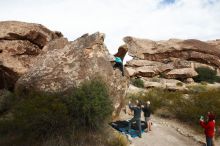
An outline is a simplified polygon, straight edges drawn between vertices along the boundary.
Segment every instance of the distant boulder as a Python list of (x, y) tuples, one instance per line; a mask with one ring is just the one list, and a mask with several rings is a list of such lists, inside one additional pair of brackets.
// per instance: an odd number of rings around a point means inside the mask
[(144, 39), (140, 39), (132, 37), (125, 37), (124, 40), (128, 48), (129, 55), (144, 60), (156, 61), (163, 62), (169, 59), (174, 58), (179, 58), (185, 60), (194, 61), (206, 64), (220, 68), (220, 47), (219, 43), (209, 42), (204, 42), (197, 40), (192, 39), (186, 40), (171, 39), (167, 41), (155, 41)]
[(193, 39), (186, 40), (172, 39), (165, 41), (154, 41), (147, 39), (141, 39), (129, 36), (124, 38), (125, 46), (128, 50), (129, 55), (134, 59), (126, 63), (126, 68), (128, 68), (130, 76), (143, 77), (151, 77), (158, 76), (163, 78), (183, 80), (186, 82), (194, 82), (188, 80), (198, 75), (195, 70), (196, 64), (206, 64), (206, 65), (214, 68), (218, 71), (220, 67), (220, 45), (219, 40), (209, 41), (205, 42)]
[(186, 79), (194, 77), (198, 75), (198, 73), (192, 68), (183, 68), (179, 69), (175, 69), (167, 73), (166, 76), (168, 79)]

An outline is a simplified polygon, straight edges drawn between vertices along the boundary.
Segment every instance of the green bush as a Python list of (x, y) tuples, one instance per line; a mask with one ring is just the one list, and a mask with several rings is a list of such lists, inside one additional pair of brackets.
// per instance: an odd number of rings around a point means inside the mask
[(170, 111), (171, 111), (175, 114), (177, 118), (183, 121), (187, 122), (196, 127), (196, 126), (200, 126), (198, 124), (198, 120), (201, 115), (202, 115), (206, 116), (207, 112), (211, 112), (210, 111), (214, 112), (217, 116), (216, 122), (220, 120), (219, 116), (220, 114), (220, 90), (218, 89), (213, 89), (203, 92), (202, 92), (195, 94), (191, 94), (189, 98), (180, 100), (176, 100), (172, 106), (171, 107)]
[(162, 72), (163, 73), (159, 73), (159, 77), (161, 78), (165, 78), (166, 77), (166, 73)]
[(70, 96), (53, 95), (45, 94), (31, 94), (26, 97), (23, 97), (17, 104), (13, 106), (12, 110), (12, 114), (11, 118), (0, 119), (0, 145), (10, 145), (14, 144), (19, 145), (32, 145), (38, 143), (43, 142), (50, 138), (63, 137), (68, 139), (71, 135), (79, 132), (86, 133), (90, 131), (98, 131), (106, 124), (106, 120), (111, 116), (112, 110), (112, 104), (111, 99), (108, 92), (108, 89), (103, 81), (99, 81), (97, 78), (93, 80), (84, 82), (78, 87), (72, 90)]
[(0, 114), (3, 114), (9, 110), (10, 110), (10, 109), (16, 101), (17, 100), (14, 94), (6, 90), (1, 90), (0, 93)]
[(25, 143), (34, 140), (40, 141), (47, 137), (55, 136), (60, 135), (66, 135), (71, 132), (71, 117), (68, 116), (68, 112), (67, 108), (64, 103), (61, 102), (58, 97), (49, 96), (43, 95), (33, 95), (33, 96), (21, 100), (14, 108), (12, 113), (14, 118), (8, 119), (2, 119), (0, 123), (0, 129), (1, 137), (4, 137), (4, 139), (0, 139), (0, 144), (6, 139), (12, 135), (16, 136), (15, 141), (11, 141), (13, 143), (17, 143), (16, 141), (21, 141)]
[(131, 79), (131, 83), (135, 86), (140, 88), (144, 88), (144, 84), (143, 80), (142, 80), (139, 78), (134, 78), (136, 79)]
[(217, 72), (207, 67), (200, 67), (195, 69), (198, 74), (199, 75), (193, 78), (195, 82), (200, 82), (204, 81), (210, 83), (218, 82), (220, 81), (218, 76), (216, 76), (217, 74)]
[(182, 85), (183, 87), (183, 83), (182, 82), (178, 82), (177, 84), (176, 82), (176, 85), (181, 87)]
[(144, 103), (147, 101), (150, 101), (151, 103), (151, 110), (154, 112), (159, 109), (163, 107), (169, 107), (171, 103), (169, 103), (173, 100), (180, 99), (182, 97), (182, 93), (180, 92), (169, 92), (169, 91), (158, 88), (153, 88), (155, 89), (150, 89), (149, 91), (145, 93), (133, 94), (127, 97), (133, 101), (137, 99)]
[(215, 81), (216, 79), (216, 82), (220, 83), (220, 76), (216, 76)]
[(85, 82), (84, 82), (80, 87), (75, 90), (74, 91), (71, 96), (65, 97), (64, 96), (63, 100), (66, 104), (70, 113), (70, 115), (73, 119), (74, 126), (78, 129), (79, 126), (83, 128), (95, 129), (101, 127), (106, 122), (102, 122), (105, 121), (111, 115), (112, 111), (112, 101), (110, 100), (110, 96), (108, 92), (108, 89), (104, 83), (99, 81), (100, 80), (93, 80)]

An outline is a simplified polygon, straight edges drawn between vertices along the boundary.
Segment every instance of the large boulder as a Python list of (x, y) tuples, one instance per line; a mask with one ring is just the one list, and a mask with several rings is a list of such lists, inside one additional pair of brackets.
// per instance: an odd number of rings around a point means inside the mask
[(96, 76), (99, 76), (105, 81), (109, 88), (111, 96), (113, 97), (113, 101), (115, 108), (113, 115), (114, 117), (119, 113), (124, 101), (125, 92), (128, 87), (129, 83), (129, 77), (126, 71), (124, 77), (119, 69), (114, 70), (110, 61), (109, 60), (110, 55), (104, 43), (104, 35), (100, 33), (96, 33), (91, 35), (84, 35), (72, 42), (69, 42), (66, 46), (61, 49), (55, 49), (47, 48), (47, 52), (37, 57), (37, 61), (35, 65), (25, 74), (17, 81), (16, 86), (16, 91), (20, 93), (27, 94), (34, 91), (40, 92), (59, 93), (64, 93), (67, 91), (72, 90), (81, 83), (86, 80), (92, 79)]
[(167, 71), (171, 71), (169, 70), (173, 69), (173, 67), (169, 65), (163, 65), (161, 66), (147, 66), (137, 67), (136, 70), (135, 75), (141, 76), (144, 77), (153, 77), (157, 75), (159, 75), (164, 72)]
[(29, 23), (22, 22), (16, 21), (3, 21), (1, 22), (0, 23), (0, 40), (27, 40), (34, 44), (35, 44), (41, 48), (42, 48), (50, 41), (61, 36), (59, 33), (51, 31), (42, 25), (41, 24)]
[(127, 62), (126, 61), (126, 66), (132, 67), (136, 67), (149, 66), (160, 66), (164, 64), (160, 62), (145, 60), (141, 60), (133, 59), (131, 60)]
[(193, 63), (190, 61), (185, 60), (178, 58), (172, 58), (171, 61), (175, 69), (176, 67), (176, 69), (183, 68), (189, 68), (193, 67)]
[(11, 21), (2, 21), (4, 22), (0, 22), (0, 89), (4, 88), (13, 90), (14, 86), (15, 83), (20, 76), (27, 72), (29, 68), (31, 68), (34, 64), (35, 59), (39, 54), (43, 52), (43, 47), (53, 40), (57, 40), (62, 35), (57, 32), (50, 31), (50, 30), (39, 24), (27, 23), (23, 22)]
[(142, 78), (142, 79), (144, 83), (144, 87), (147, 88), (160, 88), (169, 90), (174, 91), (186, 91), (187, 89), (185, 85), (185, 83), (183, 83), (177, 80), (173, 79), (156, 78)]
[(158, 75), (164, 72), (167, 72), (173, 69), (173, 64), (165, 64), (160, 62), (144, 60), (138, 60), (134, 59), (132, 60), (127, 62), (126, 65), (126, 69), (127, 69), (130, 76), (136, 76), (149, 77), (153, 77)]
[(198, 73), (192, 68), (183, 68), (179, 69), (175, 69), (170, 71), (171, 72), (166, 73), (166, 78), (173, 79), (183, 79), (192, 78), (198, 75)]

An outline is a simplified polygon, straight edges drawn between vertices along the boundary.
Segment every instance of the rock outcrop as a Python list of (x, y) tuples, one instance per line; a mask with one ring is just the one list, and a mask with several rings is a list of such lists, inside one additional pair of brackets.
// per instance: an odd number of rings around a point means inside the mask
[(47, 48), (48, 51), (41, 55), (36, 58), (38, 60), (34, 66), (16, 82), (16, 91), (21, 92), (25, 94), (35, 91), (39, 92), (60, 93), (64, 93), (69, 90), (72, 90), (81, 83), (86, 80), (92, 79), (96, 76), (100, 76), (106, 83), (110, 89), (110, 93), (113, 98), (113, 101), (115, 108), (113, 117), (119, 113), (122, 106), (125, 95), (125, 92), (128, 87), (129, 83), (129, 75), (122, 76), (120, 69), (113, 70), (112, 64), (109, 60), (110, 55), (104, 43), (104, 35), (100, 33), (96, 33), (91, 35), (84, 35), (72, 42), (67, 43), (63, 48), (56, 48), (52, 45), (48, 45)]
[(197, 40), (185, 40), (171, 39), (167, 41), (155, 41), (144, 39), (140, 39), (132, 37), (125, 37), (124, 39), (125, 45), (124, 45), (128, 49), (129, 55), (133, 57), (133, 60), (129, 61), (126, 65), (128, 69), (130, 76), (152, 77), (157, 76), (170, 79), (179, 79), (187, 81), (197, 75), (194, 66), (195, 63), (205, 64), (219, 69), (220, 67), (220, 44), (218, 40), (214, 41), (210, 41), (204, 42)]
[(185, 87), (185, 83), (183, 83), (177, 80), (173, 79), (156, 78), (149, 78), (143, 77), (145, 78), (140, 78), (142, 79), (144, 83), (144, 87), (147, 88), (159, 88), (166, 89), (172, 91), (186, 91), (188, 90), (186, 86)]
[(193, 77), (198, 75), (198, 73), (192, 68), (183, 68), (181, 69), (174, 69), (167, 73), (166, 74), (166, 78), (171, 79), (185, 79)]
[(28, 23), (15, 21), (3, 21), (5, 22), (0, 22), (0, 89), (1, 89), (5, 88), (13, 90), (14, 86), (15, 83), (20, 76), (27, 72), (29, 68), (33, 67), (34, 62), (36, 57), (41, 53), (45, 45), (46, 45), (53, 40), (55, 40), (61, 37), (63, 35), (58, 32), (54, 32), (39, 24)]
[(173, 57), (174, 58), (181, 58), (185, 60), (187, 60), (199, 62), (207, 64), (218, 67), (219, 69), (220, 65), (220, 47), (218, 44), (199, 41), (200, 40), (183, 40), (171, 39), (167, 41), (159, 41), (157, 42), (149, 40), (133, 38), (131, 37), (125, 37), (124, 40), (126, 44), (129, 49), (129, 53), (130, 55), (141, 59), (155, 61), (165, 61), (169, 58)]
[(2, 21), (4, 22), (0, 22), (0, 39), (3, 40), (27, 40), (33, 44), (37, 45), (39, 48), (43, 48), (48, 42), (54, 39), (58, 38), (62, 36), (63, 35), (58, 32), (55, 32), (51, 31), (42, 25), (41, 24), (29, 23), (14, 21)]
[(153, 77), (160, 74), (160, 73), (167, 72), (173, 69), (174, 68), (173, 64), (164, 64), (160, 62), (144, 60), (131, 60), (126, 63), (126, 69), (127, 69), (130, 76), (136, 76), (149, 77)]
[(125, 46), (121, 46), (120, 48), (119, 46), (118, 52), (113, 56), (118, 57), (120, 57), (122, 60), (123, 61), (125, 56), (128, 51), (128, 48)]

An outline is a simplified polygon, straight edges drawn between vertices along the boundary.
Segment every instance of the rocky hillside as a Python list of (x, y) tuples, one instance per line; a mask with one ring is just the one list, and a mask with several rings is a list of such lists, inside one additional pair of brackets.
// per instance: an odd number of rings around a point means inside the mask
[[(118, 69), (114, 70), (111, 63), (111, 56), (104, 43), (104, 34), (98, 32), (91, 35), (85, 34), (74, 41), (70, 42), (59, 32), (54, 32), (39, 24), (35, 24), (15, 21), (7, 21), (5, 22), (0, 22), (0, 89), (7, 89), (13, 91), (15, 88), (16, 93), (23, 94), (28, 94), (32, 92), (43, 92), (55, 94), (59, 93), (68, 94), (68, 90), (72, 90), (82, 82), (93, 78), (97, 76), (101, 77), (105, 81), (109, 88), (113, 102), (115, 107), (113, 115), (117, 115), (120, 111), (125, 96), (125, 92), (129, 84), (129, 76), (122, 76), (120, 71)], [(121, 48), (115, 56), (119, 56), (123, 59), (127, 51)]]
[(127, 47), (129, 55), (133, 57), (133, 60), (129, 61), (126, 65), (126, 67), (131, 77), (141, 77), (145, 80), (149, 86), (151, 78), (157, 78), (163, 82), (172, 83), (176, 83), (180, 81), (188, 83), (194, 82), (192, 78), (198, 75), (195, 69), (196, 67), (205, 66), (209, 67), (219, 72), (220, 64), (220, 40), (210, 41), (205, 42), (197, 40), (189, 39), (191, 40), (184, 40), (172, 39), (165, 41), (155, 41), (144, 39), (140, 39), (132, 37), (125, 37), (124, 39), (125, 45), (121, 46), (126, 49)]

